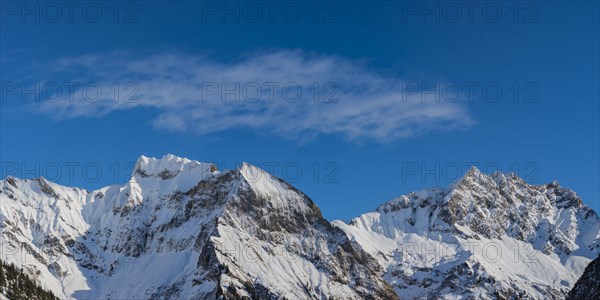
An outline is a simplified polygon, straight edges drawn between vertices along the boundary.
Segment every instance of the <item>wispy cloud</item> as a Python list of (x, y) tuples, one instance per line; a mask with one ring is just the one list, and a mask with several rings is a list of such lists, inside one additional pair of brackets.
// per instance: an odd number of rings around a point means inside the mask
[[(126, 53), (100, 54), (63, 58), (52, 64), (54, 72), (71, 77), (72, 81), (98, 83), (96, 88), (88, 88), (87, 92), (94, 101), (82, 100), (64, 93), (59, 100), (43, 102), (35, 108), (37, 112), (61, 118), (101, 116), (120, 110), (131, 110), (142, 107), (156, 109), (158, 113), (151, 122), (158, 129), (206, 134), (247, 127), (259, 132), (300, 140), (310, 139), (320, 135), (337, 134), (353, 141), (373, 140), (379, 142), (388, 142), (433, 131), (465, 129), (472, 124), (471, 117), (462, 103), (422, 101), (421, 96), (403, 94), (404, 79), (379, 73), (360, 62), (336, 56), (311, 54), (301, 51), (282, 50), (254, 54), (243, 59), (225, 62), (206, 57), (176, 53), (167, 53), (138, 57)], [(80, 86), (74, 89), (74, 96), (84, 92)], [(102, 96), (95, 96), (98, 88), (102, 91)], [(119, 90), (117, 98), (114, 90)]]

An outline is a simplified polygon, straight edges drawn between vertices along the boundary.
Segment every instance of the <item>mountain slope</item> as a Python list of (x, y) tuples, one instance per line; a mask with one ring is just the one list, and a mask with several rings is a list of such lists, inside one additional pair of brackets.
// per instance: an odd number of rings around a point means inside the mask
[(408, 194), (381, 205), (377, 210), (354, 219), (349, 224), (339, 221), (332, 222), (379, 261), (380, 265), (387, 270), (385, 278), (395, 289), (399, 295), (408, 297), (477, 298), (486, 299), (507, 298), (520, 298), (555, 299), (564, 298), (590, 260), (596, 257), (600, 251), (600, 220), (595, 212), (583, 204), (580, 198), (572, 191), (562, 187), (556, 182), (541, 186), (530, 185), (515, 175), (496, 174), (486, 175), (473, 168), (460, 180), (446, 189), (432, 189)]
[(380, 278), (384, 271), (377, 262), (359, 247), (351, 243), (343, 232), (324, 220), (319, 210), (309, 198), (288, 184), (251, 165), (245, 164), (237, 170), (220, 172), (212, 165), (168, 155), (160, 159), (140, 157), (130, 182), (91, 191), (60, 186), (44, 179), (22, 180), (10, 177), (0, 183), (0, 222), (2, 239), (12, 250), (6, 259), (22, 268), (62, 298), (154, 298), (239, 299), (244, 297), (266, 299), (397, 299), (392, 288)]
[(41, 300), (53, 300), (58, 299), (50, 292), (39, 287), (37, 283), (12, 264), (5, 264), (0, 259), (0, 299), (18, 299)]
[(600, 251), (600, 219), (574, 192), (554, 182), (538, 186), (530, 185), (515, 175), (499, 174), (486, 175), (473, 168), (456, 183), (445, 189), (437, 188), (411, 193), (388, 202), (348, 223), (325, 221), (316, 205), (304, 194), (285, 182), (248, 163), (235, 170), (218, 171), (214, 165), (168, 155), (160, 159), (140, 157), (129, 182), (92, 191), (62, 186), (41, 178), (26, 180), (10, 177), (0, 182), (0, 236), (3, 247), (3, 260), (22, 269), (24, 273), (61, 298), (104, 299), (113, 298), (258, 299), (396, 299), (400, 298), (491, 299), (563, 299), (589, 263)]
[(567, 299), (571, 300), (588, 299), (600, 299), (600, 257), (598, 257), (587, 266), (582, 276), (577, 282), (569, 294)]

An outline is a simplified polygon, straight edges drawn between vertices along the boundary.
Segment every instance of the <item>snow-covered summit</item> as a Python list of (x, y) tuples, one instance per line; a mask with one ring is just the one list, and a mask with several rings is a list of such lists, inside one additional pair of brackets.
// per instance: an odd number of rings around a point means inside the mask
[(121, 185), (113, 185), (93, 191), (64, 187), (46, 180), (20, 180), (12, 177), (0, 181), (0, 235), (6, 249), (22, 249), (22, 251), (5, 251), (3, 260), (18, 265), (61, 298), (83, 298), (87, 299), (130, 298), (240, 299), (244, 297), (266, 299), (363, 299), (373, 296), (378, 299), (397, 299), (392, 289), (381, 277), (383, 269), (361, 249), (352, 244), (344, 233), (324, 220), (318, 207), (304, 194), (285, 182), (250, 164), (243, 164), (239, 169), (219, 172), (212, 165), (169, 155), (159, 159), (142, 156), (137, 163), (131, 180)]
[(291, 185), (255, 166), (245, 163), (235, 170), (217, 171), (213, 165), (170, 155), (160, 158), (140, 157), (129, 181), (92, 191), (59, 185), (43, 178), (25, 180), (12, 177), (0, 181), (0, 234), (3, 244), (3, 261), (15, 264), (62, 298), (104, 298), (295, 299), (384, 299), (432, 297), (450, 299), (540, 298), (562, 299), (591, 259), (600, 254), (600, 221), (597, 214), (583, 203), (575, 192), (554, 182), (543, 185), (530, 185), (514, 174), (484, 174), (474, 167), (449, 187), (412, 192), (382, 204), (375, 211), (364, 214), (348, 223), (326, 221), (313, 201)]
[(133, 171), (132, 177), (139, 177), (143, 178), (150, 177), (159, 177), (163, 179), (170, 179), (175, 177), (182, 173), (186, 173), (190, 176), (197, 176), (198, 181), (203, 179), (208, 175), (216, 171), (216, 165), (209, 163), (203, 163), (198, 161), (180, 157), (171, 154), (167, 154), (160, 158), (148, 157), (143, 155), (138, 158)]
[(488, 175), (473, 167), (457, 181), (446, 188), (433, 188), (404, 195), (383, 204), (373, 212), (364, 214), (347, 223), (336, 221), (332, 222), (374, 256), (387, 271), (386, 280), (392, 284), (399, 295), (411, 298), (429, 297), (494, 299), (500, 297), (550, 298), (559, 299), (564, 297), (590, 260), (598, 256), (600, 252), (600, 220), (597, 214), (583, 203), (574, 191), (560, 186), (557, 181), (542, 185), (530, 185), (515, 174), (505, 174), (498, 172)]

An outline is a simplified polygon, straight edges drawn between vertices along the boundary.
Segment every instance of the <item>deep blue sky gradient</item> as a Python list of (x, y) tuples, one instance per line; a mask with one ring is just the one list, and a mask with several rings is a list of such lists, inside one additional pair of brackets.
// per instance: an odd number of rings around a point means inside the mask
[[(44, 172), (40, 169), (26, 172), (22, 167), (46, 166), (47, 178), (56, 174), (49, 166), (55, 163), (63, 166), (62, 176), (54, 176), (59, 183), (92, 189), (126, 180), (127, 163), (135, 161), (139, 155), (160, 156), (169, 153), (232, 168), (241, 161), (253, 162), (260, 166), (279, 163), (273, 174), (290, 180), (320, 206), (325, 216), (332, 219), (347, 219), (373, 209), (383, 202), (410, 191), (433, 186), (445, 186), (472, 164), (484, 166), (483, 171), (493, 171), (497, 165), (505, 172), (516, 171), (529, 182), (544, 183), (555, 179), (574, 190), (594, 209), (600, 209), (599, 145), (599, 4), (595, 1), (569, 1), (533, 2), (540, 10), (525, 24), (523, 14), (517, 23), (510, 8), (515, 2), (500, 2), (504, 12), (499, 22), (488, 22), (476, 12), (473, 24), (464, 15), (458, 23), (425, 21), (418, 16), (409, 15), (403, 20), (407, 2), (367, 1), (333, 2), (338, 9), (330, 23), (314, 20), (307, 3), (302, 4), (304, 15), (294, 24), (277, 15), (272, 25), (264, 16), (258, 23), (223, 21), (213, 14), (202, 20), (202, 1), (154, 1), (138, 3), (134, 23), (114, 22), (105, 2), (105, 14), (98, 23), (88, 23), (77, 14), (73, 23), (63, 20), (55, 24), (22, 19), (18, 16), (9, 16), (0, 24), (1, 78), (3, 83), (21, 81), (37, 66), (65, 57), (120, 51), (145, 55), (167, 51), (207, 55), (225, 62), (259, 51), (294, 49), (363, 61), (372, 69), (391, 76), (434, 82), (498, 82), (507, 97), (496, 103), (476, 101), (467, 105), (475, 122), (471, 127), (456, 131), (432, 130), (414, 137), (382, 143), (371, 141), (351, 141), (337, 135), (321, 135), (307, 142), (299, 142), (243, 128), (205, 135), (187, 132), (175, 133), (153, 128), (149, 122), (158, 112), (152, 109), (136, 109), (110, 113), (104, 116), (61, 120), (31, 112), (27, 107), (36, 103), (2, 102), (0, 155), (3, 166), (1, 175), (28, 177)], [(513, 82), (532, 82), (539, 90), (533, 103), (513, 102), (509, 95)], [(103, 173), (96, 181), (82, 175), (85, 163), (99, 163)], [(72, 179), (67, 176), (64, 162), (79, 162)], [(411, 173), (407, 167), (434, 169), (438, 171)], [(300, 166), (303, 174), (297, 181), (294, 166)], [(121, 170), (116, 179), (112, 167), (116, 162)], [(19, 166), (17, 171), (9, 172), (15, 164)], [(49, 80), (62, 80), (58, 74)], [(281, 171), (287, 163), (289, 173)]]

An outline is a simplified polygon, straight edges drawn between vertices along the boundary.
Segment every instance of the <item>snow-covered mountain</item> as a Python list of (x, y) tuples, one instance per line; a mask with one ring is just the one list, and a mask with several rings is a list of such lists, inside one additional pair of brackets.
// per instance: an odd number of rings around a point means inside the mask
[(251, 165), (245, 164), (237, 170), (220, 172), (212, 165), (168, 155), (160, 159), (140, 157), (130, 181), (123, 185), (113, 185), (93, 192), (61, 186), (43, 179), (23, 180), (10, 177), (0, 183), (0, 221), (4, 260), (19, 266), (61, 298), (108, 299), (142, 298), (185, 299), (239, 299), (245, 297), (264, 299), (397, 299), (390, 285), (381, 279), (384, 271), (377, 262), (349, 240), (343, 232), (324, 220), (318, 208), (308, 197), (288, 184)]
[(583, 274), (569, 294), (567, 298), (568, 300), (591, 299), (600, 299), (600, 257), (598, 257), (589, 264), (586, 268)]
[(600, 220), (595, 212), (583, 204), (581, 199), (572, 190), (561, 187), (556, 181), (546, 185), (529, 185), (516, 175), (496, 173), (487, 175), (472, 167), (458, 182), (445, 189), (432, 189), (411, 193), (383, 204), (373, 212), (364, 214), (348, 223), (334, 221), (334, 225), (342, 229), (376, 259), (386, 271), (385, 278), (402, 298), (438, 297), (443, 298), (509, 299), (514, 298), (555, 299), (564, 298), (590, 261), (600, 254)]
[(127, 184), (109, 186), (95, 191), (61, 186), (42, 178), (25, 180), (9, 177), (0, 182), (0, 236), (2, 243), (2, 260), (20, 267), (32, 278), (61, 298), (102, 299), (112, 298), (258, 299), (407, 299), (424, 297), (443, 298), (564, 298), (591, 259), (600, 254), (600, 221), (596, 213), (586, 206), (573, 191), (561, 187), (555, 182), (542, 186), (529, 185), (515, 175), (486, 175), (473, 168), (458, 182), (446, 189), (432, 189), (403, 196), (381, 205), (376, 211), (362, 215), (347, 224), (341, 221), (327, 222), (311, 199), (292, 186), (247, 163), (235, 170), (218, 171), (214, 165), (168, 155), (160, 159), (140, 157)]

